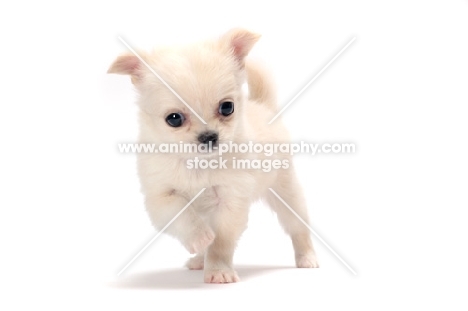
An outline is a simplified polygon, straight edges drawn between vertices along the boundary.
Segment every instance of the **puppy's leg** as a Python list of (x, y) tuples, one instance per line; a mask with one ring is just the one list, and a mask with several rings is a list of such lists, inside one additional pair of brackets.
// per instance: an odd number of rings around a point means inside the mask
[(205, 257), (204, 272), (204, 281), (207, 283), (227, 283), (238, 282), (239, 278), (236, 272), (233, 268), (232, 260), (238, 239), (246, 227), (248, 218), (248, 203), (233, 204), (233, 202), (226, 202), (220, 205), (213, 219), (213, 227), (216, 233), (216, 237), (211, 245), (207, 249)]
[[(291, 237), (295, 253), (296, 266), (300, 268), (315, 268), (319, 267), (310, 236), (310, 231), (274, 194), (268, 191), (266, 195), (266, 201), (277, 214), (280, 223), (284, 229)], [(307, 209), (304, 197), (292, 167), (290, 170), (279, 170), (278, 177), (272, 188), (305, 222), (309, 224)]]
[[(201, 253), (205, 250), (207, 246), (211, 244), (215, 237), (213, 230), (197, 215), (190, 205), (166, 230), (165, 232), (179, 239), (191, 254)], [(160, 230), (170, 222), (176, 215), (189, 201), (179, 195), (168, 193), (162, 194), (154, 194), (146, 196), (146, 206), (153, 225)]]

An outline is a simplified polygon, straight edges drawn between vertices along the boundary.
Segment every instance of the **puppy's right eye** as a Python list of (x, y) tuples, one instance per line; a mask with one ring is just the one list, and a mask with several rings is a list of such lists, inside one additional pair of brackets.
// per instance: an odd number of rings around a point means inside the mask
[(166, 122), (172, 127), (180, 127), (183, 123), (185, 120), (185, 118), (183, 114), (179, 113), (170, 113), (166, 118)]

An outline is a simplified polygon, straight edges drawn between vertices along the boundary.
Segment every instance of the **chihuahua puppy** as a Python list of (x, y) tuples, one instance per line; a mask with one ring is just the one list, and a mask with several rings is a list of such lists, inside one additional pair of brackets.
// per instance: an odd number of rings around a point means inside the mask
[[(140, 143), (187, 143), (217, 146), (223, 143), (233, 142), (238, 144), (250, 142), (260, 143), (289, 142), (288, 135), (279, 118), (269, 125), (277, 110), (274, 86), (267, 74), (257, 65), (246, 61), (246, 57), (259, 38), (257, 34), (241, 29), (233, 29), (217, 39), (190, 45), (156, 49), (152, 52), (133, 54), (120, 55), (111, 66), (108, 72), (129, 75), (139, 95)], [(138, 153), (138, 171), (149, 217), (156, 228), (160, 230), (170, 222), (201, 190), (206, 189), (175, 220), (167, 229), (167, 233), (177, 238), (191, 254), (195, 254), (187, 263), (188, 269), (204, 269), (204, 282), (209, 283), (228, 283), (240, 281), (233, 267), (233, 257), (237, 242), (247, 225), (249, 208), (254, 201), (262, 199), (276, 212), (280, 223), (292, 240), (297, 268), (314, 268), (318, 265), (308, 229), (268, 188), (273, 189), (304, 221), (308, 222), (306, 203), (288, 154), (276, 154), (270, 157), (263, 154), (244, 153), (234, 150), (222, 155), (227, 162), (225, 167), (210, 169), (189, 167), (187, 163), (194, 155), (182, 153)], [(272, 158), (287, 162), (286, 166), (268, 171), (247, 167), (235, 167), (235, 160), (267, 160)], [(213, 151), (194, 154), (200, 159), (217, 159), (219, 154)], [(246, 81), (248, 86), (248, 95), (241, 89)]]

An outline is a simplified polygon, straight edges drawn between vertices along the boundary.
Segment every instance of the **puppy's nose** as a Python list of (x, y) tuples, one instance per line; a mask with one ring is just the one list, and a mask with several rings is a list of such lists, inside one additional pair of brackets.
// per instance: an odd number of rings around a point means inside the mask
[(214, 145), (217, 143), (218, 139), (218, 133), (213, 131), (208, 131), (201, 133), (198, 137), (198, 141), (201, 143), (205, 144), (209, 144), (210, 140), (213, 145)]

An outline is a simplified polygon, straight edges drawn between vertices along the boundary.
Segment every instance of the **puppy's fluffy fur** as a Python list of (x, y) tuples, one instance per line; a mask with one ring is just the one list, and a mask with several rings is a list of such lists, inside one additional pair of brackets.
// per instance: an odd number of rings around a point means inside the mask
[[(118, 57), (109, 69), (109, 73), (129, 74), (139, 94), (140, 142), (145, 143), (199, 143), (196, 138), (203, 132), (210, 131), (218, 133), (220, 143), (234, 142), (241, 143), (250, 141), (262, 143), (288, 142), (288, 135), (280, 120), (268, 125), (277, 110), (274, 88), (268, 76), (257, 65), (246, 62), (245, 58), (258, 39), (258, 35), (242, 29), (233, 29), (218, 39), (181, 47), (161, 48), (148, 53), (140, 53), (141, 57), (206, 121), (206, 126), (133, 54), (126, 54)], [(223, 158), (228, 160), (227, 169), (188, 169), (185, 161), (194, 155), (180, 154), (143, 154), (138, 154), (138, 168), (148, 214), (156, 228), (161, 229), (203, 188), (207, 188), (165, 231), (180, 240), (190, 253), (197, 254), (186, 263), (189, 269), (204, 269), (204, 281), (210, 283), (227, 283), (239, 281), (238, 275), (233, 268), (232, 260), (237, 241), (246, 227), (249, 207), (254, 201), (262, 199), (277, 213), (279, 221), (292, 240), (297, 267), (310, 268), (318, 266), (308, 230), (267, 188), (272, 187), (306, 222), (308, 218), (304, 197), (290, 161), (289, 169), (273, 170), (267, 173), (261, 170), (249, 169), (232, 169), (231, 157), (266, 160), (264, 154), (224, 154)], [(166, 121), (166, 116), (177, 111), (186, 118), (181, 127), (170, 127)], [(227, 100), (234, 103), (235, 111), (226, 118), (218, 113), (220, 103)], [(243, 95), (242, 86), (247, 80), (250, 96)], [(274, 158), (290, 160), (288, 155), (278, 154)], [(202, 159), (216, 156), (199, 154)]]

